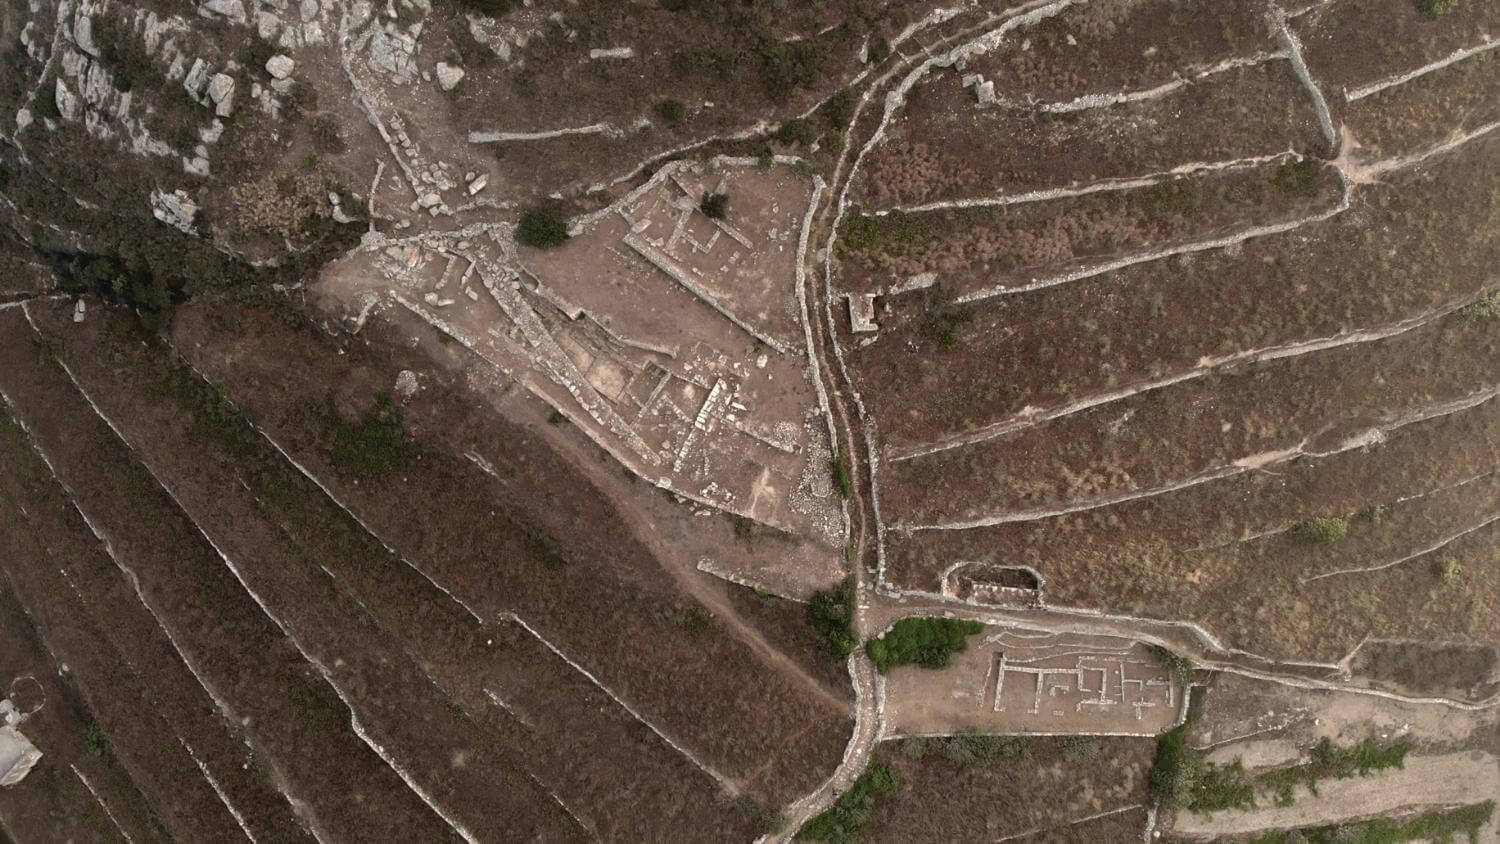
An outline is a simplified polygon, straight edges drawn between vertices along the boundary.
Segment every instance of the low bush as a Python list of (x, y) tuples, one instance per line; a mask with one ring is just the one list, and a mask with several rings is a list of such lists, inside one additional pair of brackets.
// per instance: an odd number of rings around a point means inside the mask
[(1318, 517), (1293, 526), (1289, 532), (1295, 541), (1304, 545), (1312, 545), (1329, 544), (1343, 539), (1348, 533), (1348, 521), (1340, 517)]
[(866, 651), (880, 673), (885, 674), (893, 667), (910, 664), (933, 670), (948, 667), (952, 654), (965, 651), (968, 637), (983, 631), (984, 625), (977, 621), (930, 617), (902, 619), (883, 635), (866, 643)]
[(657, 104), (657, 113), (668, 125), (673, 126), (679, 125), (686, 115), (686, 107), (681, 101), (674, 99), (666, 99)]
[(349, 476), (369, 478), (387, 475), (405, 465), (416, 456), (416, 445), (407, 435), (401, 422), (400, 412), (387, 392), (376, 395), (375, 404), (356, 422), (347, 421), (331, 405), (325, 416), (330, 452), (330, 460), (338, 471)]
[(809, 146), (817, 139), (817, 132), (810, 122), (801, 118), (794, 118), (783, 123), (772, 136), (780, 143), (804, 146)]
[(819, 113), (828, 128), (842, 130), (852, 122), (857, 102), (857, 97), (852, 89), (846, 88), (831, 96), (820, 108)]
[(1252, 840), (1251, 844), (1396, 844), (1420, 841), (1450, 844), (1459, 838), (1477, 844), (1479, 832), (1494, 816), (1495, 802), (1491, 800), (1478, 804), (1428, 813), (1402, 819), (1384, 818), (1320, 827), (1270, 831)]
[(1164, 179), (1142, 192), (1148, 213), (1158, 217), (1167, 216), (1189, 217), (1198, 213), (1202, 203), (1202, 196), (1195, 184), (1191, 180), (1184, 178)]
[(560, 217), (548, 211), (540, 210), (532, 210), (523, 215), (516, 230), (517, 240), (523, 244), (537, 249), (550, 249), (561, 245), (569, 239), (569, 235), (566, 222)]
[(1185, 687), (1191, 683), (1195, 666), (1191, 660), (1164, 647), (1157, 645), (1150, 645), (1149, 649), (1155, 658), (1167, 669), (1172, 680), (1176, 683)]
[(1459, 4), (1459, 0), (1416, 0), (1416, 8), (1426, 17), (1434, 20), (1445, 16), (1455, 10)]
[(880, 215), (864, 215), (854, 208), (854, 213), (847, 214), (840, 226), (837, 247), (840, 257), (858, 256), (869, 259), (905, 257), (915, 257), (925, 250), (934, 233), (926, 218), (895, 211)]
[(729, 197), (727, 193), (705, 193), (700, 201), (699, 209), (703, 214), (711, 219), (720, 220), (724, 219), (727, 215)]
[(838, 586), (831, 590), (816, 592), (808, 603), (808, 621), (822, 639), (826, 650), (831, 657), (840, 660), (847, 659), (858, 643), (852, 627), (854, 612), (855, 588), (851, 577), (846, 577)]
[(1459, 317), (1468, 320), (1492, 319), (1500, 316), (1500, 291), (1496, 291), (1487, 294), (1470, 304), (1456, 311)]
[(945, 757), (963, 767), (980, 768), (1003, 762), (1024, 762), (1030, 760), (1034, 753), (1031, 739), (1023, 736), (990, 736), (969, 732), (963, 732), (956, 735), (933, 740), (939, 743)]
[(1284, 194), (1297, 197), (1309, 197), (1317, 194), (1319, 177), (1323, 166), (1317, 160), (1305, 158), (1282, 164), (1277, 170), (1272, 179), (1273, 186)]
[(876, 795), (893, 791), (897, 785), (896, 772), (882, 764), (874, 764), (858, 777), (850, 788), (839, 797), (832, 807), (807, 822), (796, 834), (796, 840), (826, 841), (848, 844), (859, 840), (863, 830), (873, 815)]
[(842, 498), (846, 500), (852, 496), (852, 479), (847, 459), (840, 455), (835, 455), (833, 462), (833, 468), (835, 483)]

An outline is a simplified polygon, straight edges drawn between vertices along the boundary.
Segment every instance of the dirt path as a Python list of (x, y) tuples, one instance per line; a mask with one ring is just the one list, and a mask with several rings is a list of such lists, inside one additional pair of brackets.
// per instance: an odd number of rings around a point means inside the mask
[(1320, 783), (1317, 797), (1300, 788), (1295, 804), (1285, 807), (1267, 805), (1248, 812), (1221, 811), (1210, 817), (1184, 812), (1175, 818), (1172, 831), (1178, 835), (1205, 838), (1251, 833), (1263, 830), (1316, 826), (1380, 816), (1412, 807), (1469, 805), (1492, 799), (1500, 792), (1500, 761), (1488, 753), (1468, 752), (1407, 759), (1404, 769), (1373, 777), (1326, 780)]

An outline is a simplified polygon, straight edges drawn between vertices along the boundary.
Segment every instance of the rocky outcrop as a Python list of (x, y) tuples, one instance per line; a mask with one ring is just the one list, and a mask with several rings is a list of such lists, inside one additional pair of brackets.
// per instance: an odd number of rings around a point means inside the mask
[(223, 18), (242, 24), (248, 21), (243, 0), (205, 0), (199, 8), (199, 14), (206, 19)]
[(207, 88), (207, 95), (215, 107), (215, 112), (218, 117), (227, 117), (232, 113), (235, 90), (235, 81), (233, 77), (223, 73), (217, 73), (209, 80)]
[(81, 105), (79, 98), (73, 93), (62, 79), (55, 79), (55, 100), (58, 111), (64, 120), (75, 120), (79, 117)]
[(436, 66), (436, 78), (441, 91), (452, 91), (464, 77), (465, 73), (462, 67), (451, 65), (444, 62), (438, 62)]
[(158, 189), (151, 194), (150, 202), (153, 216), (160, 221), (189, 234), (194, 234), (194, 223), (198, 207), (188, 194), (180, 189), (167, 193)]
[(284, 55), (276, 55), (268, 59), (265, 65), (265, 69), (269, 75), (276, 79), (287, 79), (291, 74), (295, 65), (294, 61), (290, 58)]

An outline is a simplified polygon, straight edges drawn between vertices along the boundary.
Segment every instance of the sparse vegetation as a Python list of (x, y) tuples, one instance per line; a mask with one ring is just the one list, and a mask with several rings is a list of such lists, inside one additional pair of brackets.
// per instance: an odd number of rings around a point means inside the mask
[(1279, 166), (1272, 179), (1273, 187), (1290, 196), (1299, 197), (1310, 197), (1317, 193), (1322, 166), (1316, 159), (1304, 158), (1285, 163)]
[(683, 611), (676, 612), (671, 615), (671, 621), (691, 637), (701, 637), (713, 628), (714, 618), (712, 613), (700, 606), (695, 606)]
[(113, 759), (113, 751), (102, 726), (95, 718), (88, 717), (85, 722), (85, 728), (83, 737), (86, 750), (94, 758), (107, 761)]
[(1468, 320), (1493, 319), (1500, 316), (1500, 291), (1494, 291), (1483, 296), (1474, 302), (1460, 309), (1456, 313), (1460, 318)]
[(1382, 504), (1375, 504), (1367, 507), (1356, 514), (1356, 518), (1379, 526), (1388, 516), (1390, 512), (1390, 505)]
[(657, 112), (664, 122), (671, 126), (676, 126), (680, 124), (686, 115), (686, 108), (681, 101), (674, 99), (666, 99), (657, 104)]
[(883, 635), (866, 643), (866, 652), (880, 673), (887, 673), (891, 668), (903, 665), (914, 665), (933, 670), (948, 667), (952, 654), (965, 651), (968, 637), (980, 633), (985, 625), (977, 621), (930, 617), (902, 619)]
[(801, 118), (794, 118), (783, 123), (773, 134), (773, 138), (780, 143), (809, 147), (817, 138), (817, 132), (810, 122)]
[(1147, 209), (1153, 216), (1192, 216), (1200, 210), (1202, 203), (1202, 196), (1195, 184), (1188, 178), (1164, 178), (1143, 192)]
[(699, 210), (710, 219), (721, 220), (727, 217), (729, 197), (727, 193), (710, 192), (703, 195), (699, 205)]
[(1293, 526), (1290, 530), (1290, 535), (1297, 543), (1305, 545), (1315, 545), (1330, 544), (1345, 538), (1348, 532), (1348, 521), (1340, 517), (1318, 517)]
[(853, 487), (851, 474), (847, 459), (842, 454), (836, 454), (833, 459), (833, 470), (836, 486), (842, 498), (847, 500), (851, 497)]
[(527, 246), (540, 249), (550, 249), (561, 245), (569, 239), (569, 235), (566, 222), (559, 216), (547, 210), (532, 210), (523, 215), (516, 231), (517, 240)]
[(559, 410), (553, 409), (549, 414), (547, 418), (548, 424), (556, 426), (564, 424), (568, 422), (568, 417)]
[(1382, 818), (1322, 827), (1270, 831), (1252, 840), (1252, 844), (1401, 844), (1405, 842), (1423, 841), (1449, 844), (1460, 838), (1474, 844), (1478, 844), (1479, 832), (1494, 816), (1495, 802), (1491, 800), (1484, 803), (1422, 814), (1399, 819)]
[(756, 158), (756, 167), (761, 170), (769, 170), (775, 165), (775, 159), (773, 154), (769, 151), (764, 151)]
[(895, 771), (882, 764), (874, 764), (858, 777), (850, 788), (839, 797), (832, 807), (809, 821), (796, 834), (796, 840), (826, 841), (847, 844), (858, 841), (865, 826), (873, 815), (876, 795), (893, 791), (897, 785)]
[(767, 810), (747, 796), (742, 796), (736, 799), (735, 804), (740, 813), (764, 835), (774, 835), (785, 831), (788, 821), (784, 816)]
[(834, 659), (843, 660), (852, 653), (858, 642), (853, 630), (855, 587), (851, 577), (847, 577), (833, 590), (816, 592), (809, 601), (808, 610), (809, 622), (822, 638), (826, 650)]
[(399, 409), (394, 405), (390, 394), (383, 392), (378, 394), (372, 407), (356, 422), (347, 421), (331, 404), (325, 415), (325, 426), (329, 441), (329, 457), (336, 470), (351, 477), (372, 478), (387, 475), (406, 465), (416, 457), (417, 447), (404, 430)]
[(865, 215), (852, 208), (840, 225), (837, 249), (842, 257), (858, 256), (869, 259), (884, 257), (914, 257), (924, 251), (933, 234), (929, 224), (925, 218), (895, 210), (882, 215)]
[(845, 88), (832, 96), (820, 107), (819, 113), (829, 129), (842, 130), (853, 121), (857, 99), (855, 93), (852, 88)]
[(1175, 683), (1184, 687), (1191, 683), (1195, 667), (1194, 663), (1189, 659), (1167, 648), (1157, 645), (1150, 645), (1149, 649), (1155, 658), (1168, 670), (1171, 680)]
[(1420, 13), (1430, 19), (1438, 19), (1454, 11), (1459, 6), (1459, 0), (1416, 0), (1416, 6)]
[(1441, 584), (1446, 585), (1456, 582), (1462, 573), (1462, 566), (1454, 557), (1445, 557), (1434, 564), (1434, 573)]
[(1031, 739), (1021, 736), (1003, 736), (983, 735), (970, 731), (964, 731), (952, 736), (930, 740), (938, 744), (945, 758), (963, 767), (977, 768), (988, 767), (997, 763), (1009, 763), (1029, 761), (1034, 754)]

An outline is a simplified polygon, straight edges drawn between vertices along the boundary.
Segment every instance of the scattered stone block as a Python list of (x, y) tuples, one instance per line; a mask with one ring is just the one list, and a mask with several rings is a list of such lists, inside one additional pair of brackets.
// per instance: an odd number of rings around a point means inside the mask
[(441, 62), (436, 64), (436, 77), (440, 88), (444, 91), (451, 91), (465, 76), (464, 68)]
[(589, 55), (591, 60), (610, 59), (630, 59), (634, 57), (634, 48), (625, 47), (603, 49), (599, 48), (591, 49)]
[(217, 73), (210, 78), (207, 88), (207, 95), (215, 107), (215, 112), (218, 117), (228, 117), (232, 112), (235, 89), (235, 80), (229, 75), (222, 73)]
[(295, 62), (290, 57), (283, 55), (276, 55), (268, 59), (265, 65), (266, 70), (274, 79), (284, 79), (290, 76), (295, 66)]
[(66, 120), (76, 120), (80, 110), (80, 102), (78, 98), (60, 77), (55, 80), (55, 103), (62, 118)]

